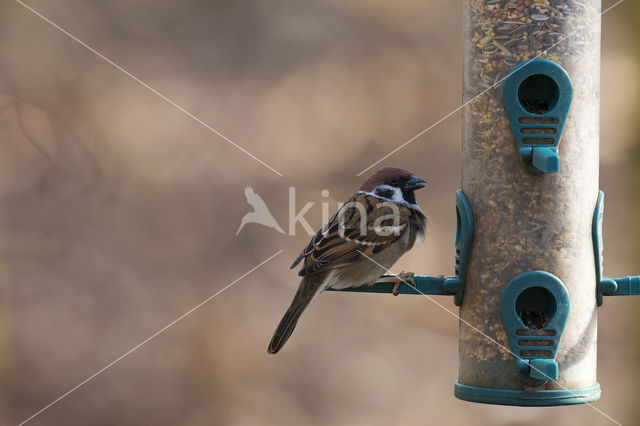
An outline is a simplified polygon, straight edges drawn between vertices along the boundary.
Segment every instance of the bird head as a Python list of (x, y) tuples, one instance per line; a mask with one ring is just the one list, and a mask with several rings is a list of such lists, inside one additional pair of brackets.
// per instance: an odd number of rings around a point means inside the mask
[(370, 177), (360, 188), (361, 191), (370, 192), (394, 202), (398, 202), (403, 201), (409, 204), (415, 205), (416, 201), (414, 191), (426, 186), (426, 181), (403, 169), (390, 167), (386, 167), (379, 170)]

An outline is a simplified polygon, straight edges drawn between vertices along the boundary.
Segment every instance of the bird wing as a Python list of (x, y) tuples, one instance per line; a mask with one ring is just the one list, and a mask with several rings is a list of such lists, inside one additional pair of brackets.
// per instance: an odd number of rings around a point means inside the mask
[[(409, 207), (389, 202), (369, 193), (357, 192), (312, 239), (290, 268), (296, 267), (304, 259), (303, 267), (299, 272), (300, 277), (323, 271), (330, 268), (337, 268), (347, 266), (364, 256), (371, 256), (386, 248), (400, 238), (408, 228), (411, 213)], [(399, 219), (395, 222), (393, 218), (399, 213)], [(378, 220), (384, 215), (384, 220)]]
[(252, 206), (256, 212), (261, 211), (269, 211), (265, 203), (261, 197), (255, 192), (251, 186), (247, 186), (245, 189), (245, 194), (248, 204)]

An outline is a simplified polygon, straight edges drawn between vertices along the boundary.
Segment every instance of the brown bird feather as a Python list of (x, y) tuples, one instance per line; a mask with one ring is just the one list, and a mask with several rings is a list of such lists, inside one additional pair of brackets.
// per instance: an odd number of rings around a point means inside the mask
[(412, 191), (421, 187), (422, 180), (416, 178), (406, 170), (394, 168), (385, 168), (380, 170), (363, 184), (360, 191), (353, 195), (312, 239), (290, 267), (294, 268), (304, 260), (302, 268), (298, 273), (303, 278), (291, 304), (276, 329), (268, 348), (268, 353), (277, 353), (288, 340), (302, 313), (313, 299), (326, 288), (344, 288), (372, 284), (408, 250), (411, 249), (417, 239), (422, 237), (426, 231), (426, 218), (418, 206), (405, 200), (391, 200), (375, 193), (378, 189), (393, 190), (396, 185), (399, 190), (405, 184), (412, 186), (407, 193), (414, 201)]

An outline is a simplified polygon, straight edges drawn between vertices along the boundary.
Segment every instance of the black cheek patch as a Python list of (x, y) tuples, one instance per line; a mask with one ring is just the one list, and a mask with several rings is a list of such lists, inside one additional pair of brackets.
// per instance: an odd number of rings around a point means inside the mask
[(379, 188), (377, 189), (376, 190), (376, 194), (381, 197), (389, 199), (393, 199), (394, 193), (393, 189)]

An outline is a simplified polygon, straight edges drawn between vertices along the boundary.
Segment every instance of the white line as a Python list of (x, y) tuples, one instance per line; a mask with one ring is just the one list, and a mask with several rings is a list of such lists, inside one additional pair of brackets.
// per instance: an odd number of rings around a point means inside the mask
[(48, 404), (32, 415), (21, 422), (19, 426), (23, 425), (66, 397), (85, 384), (90, 381), (103, 372), (163, 332), (220, 294), (280, 254), (284, 250), (279, 251), (230, 283), (223, 288), (207, 298), (197, 305), (190, 309), (173, 321), (166, 325), (150, 336), (142, 341), (120, 356), (115, 359), (105, 366)]
[(96, 55), (116, 68), (121, 72), (137, 82), (191, 118), (229, 143), (266, 167), (278, 175), (283, 176), (282, 174), (252, 154), (244, 148), (240, 146), (218, 131), (197, 117), (138, 78), (99, 52), (80, 40), (76, 37), (47, 18), (20, 0), (14, 0), (18, 3), (72, 39)]
[[(447, 119), (487, 92), (495, 88), (513, 73), (513, 69), (504, 77), (496, 82), (492, 85), (475, 96), (471, 99), (450, 112), (443, 117), (420, 132), (416, 135), (409, 139), (389, 153), (360, 172), (355, 176), (359, 176), (366, 172), (412, 142), (419, 137), (423, 135), (439, 124)], [(536, 59), (575, 34), (575, 33), (589, 25), (596, 18), (593, 18), (583, 25), (573, 30), (567, 35), (531, 59)], [(602, 16), (623, 2), (625, 0), (619, 0), (614, 4), (601, 12), (598, 18)]]
[[(401, 280), (401, 282), (410, 287), (440, 307), (448, 313), (495, 344), (518, 360), (525, 361), (520, 357), (496, 340), (462, 318), (454, 312), (438, 302), (430, 296), (420, 291), (414, 286), (400, 278), (400, 277), (389, 270), (387, 270), (387, 274), (392, 275)], [(613, 422), (620, 426), (622, 426), (622, 424), (612, 418), (589, 402), (584, 402), (596, 411)], [(569, 389), (550, 377), (545, 373), (531, 364), (530, 367), (537, 371), (554, 383), (565, 390), (569, 390)], [(385, 267), (358, 249), (358, 252), (378, 266), (386, 269)]]

